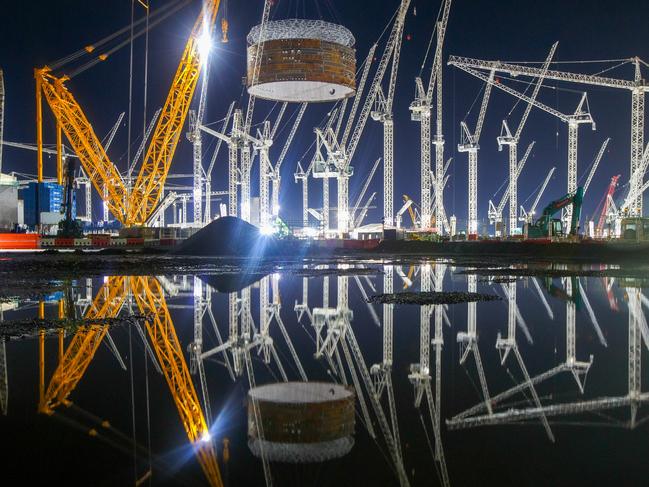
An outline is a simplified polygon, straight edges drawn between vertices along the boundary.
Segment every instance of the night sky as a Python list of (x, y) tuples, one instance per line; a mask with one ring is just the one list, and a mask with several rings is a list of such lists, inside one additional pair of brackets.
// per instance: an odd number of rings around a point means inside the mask
[[(645, 19), (649, 18), (649, 2), (628, 0), (610, 1), (549, 0), (542, 2), (503, 0), (454, 1), (445, 46), (444, 61), (451, 54), (516, 61), (543, 61), (554, 41), (560, 41), (554, 60), (562, 61), (640, 57), (649, 60), (649, 45)], [(65, 56), (129, 24), (131, 1), (91, 2), (64, 0), (57, 2), (8, 2), (3, 8), (0, 50), (0, 66), (4, 70), (6, 95), (5, 140), (35, 142), (33, 68)], [(564, 113), (573, 113), (583, 90), (588, 89), (591, 111), (597, 123), (597, 132), (585, 127), (580, 128), (579, 177), (583, 184), (587, 170), (605, 137), (613, 138), (586, 196), (584, 215), (589, 217), (601, 201), (611, 177), (620, 173), (624, 182), (628, 181), (630, 129), (630, 95), (629, 91), (561, 84), (549, 81), (547, 87), (560, 86), (563, 90), (543, 89), (538, 99)], [(418, 75), (439, 7), (439, 1), (413, 0), (407, 19), (395, 105), (395, 213), (400, 206), (402, 193), (419, 200), (419, 124), (410, 121), (409, 105), (414, 96), (414, 77)], [(246, 106), (241, 78), (245, 73), (245, 37), (250, 28), (260, 20), (262, 1), (229, 1), (230, 44), (214, 43), (206, 123), (221, 120), (233, 99)], [(566, 126), (549, 115), (534, 109), (522, 134), (519, 153), (534, 139), (537, 145), (519, 180), (519, 204), (531, 205), (531, 193), (539, 186), (551, 166), (558, 167), (539, 207), (566, 193)], [(273, 19), (295, 17), (320, 18), (345, 25), (356, 35), (358, 66), (398, 6), (398, 1), (281, 0), (272, 8)], [(481, 82), (445, 64), (444, 84), (446, 158), (454, 156), (445, 197), (446, 213), (458, 216), (458, 229), (464, 229), (467, 209), (467, 155), (457, 153), (461, 122), (481, 89)], [(120, 113), (128, 108), (128, 48), (68, 82), (100, 138), (108, 132)], [(150, 35), (148, 115), (163, 103), (179, 58), (200, 6), (197, 1), (155, 28)], [(494, 89), (482, 135), (479, 168), (479, 218), (486, 219), (487, 203), (507, 177), (507, 151), (497, 152), (496, 138), (502, 122), (516, 102), (508, 95)], [(310, 106), (282, 170), (282, 214), (289, 222), (301, 218), (300, 187), (292, 181), (297, 160), (310, 160), (313, 152), (305, 153), (314, 139), (313, 127), (321, 122), (332, 105)], [(380, 124), (369, 120), (353, 162), (355, 174), (350, 183), (350, 199), (353, 203), (373, 162), (382, 153), (382, 130)], [(133, 152), (138, 146), (143, 124), (144, 41), (141, 37), (134, 46)], [(36, 153), (6, 148), (3, 157), (3, 172), (36, 173)], [(122, 170), (126, 168), (127, 124), (123, 124), (108, 155)], [(183, 135), (171, 169), (175, 173), (191, 172), (191, 146)], [(370, 211), (366, 222), (379, 222), (382, 215), (382, 172), (378, 170), (370, 190), (378, 192), (377, 208)], [(224, 190), (227, 185), (226, 150), (222, 150), (213, 179), (213, 190)], [(596, 73), (617, 63), (555, 65), (557, 69)], [(261, 122), (273, 107), (273, 102), (258, 102), (254, 122)], [(46, 108), (45, 143), (54, 143), (53, 118)], [(633, 79), (631, 64), (608, 72), (608, 76)], [(272, 150), (271, 159), (276, 159), (289, 128), (287, 124)], [(523, 107), (521, 103), (508, 118), (511, 128), (518, 126)], [(310, 206), (318, 207), (320, 184), (312, 184)], [(55, 176), (54, 158), (46, 160), (45, 176)], [(480, 98), (468, 118), (469, 127), (474, 127)], [(205, 137), (205, 159), (211, 156), (213, 141)], [(430, 57), (422, 75), (428, 79), (431, 61)], [(524, 91), (525, 85), (509, 82), (510, 86)], [(297, 106), (287, 109), (286, 123)], [(151, 0), (153, 8), (166, 2)], [(143, 9), (136, 6), (137, 16), (143, 15)], [(98, 218), (98, 201), (93, 215)]]

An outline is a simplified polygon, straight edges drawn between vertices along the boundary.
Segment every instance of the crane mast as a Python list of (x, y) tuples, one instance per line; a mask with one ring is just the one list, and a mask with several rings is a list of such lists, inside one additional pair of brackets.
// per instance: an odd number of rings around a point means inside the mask
[(348, 145), (342, 147), (344, 155), (340, 158), (337, 170), (338, 194), (338, 234), (348, 233), (350, 224), (349, 205), (349, 178), (353, 173), (353, 169), (350, 165), (358, 145), (361, 136), (379, 91), (380, 84), (384, 76), (403, 27), (410, 0), (402, 0), (397, 15), (375, 74), (357, 122)]
[(382, 123), (384, 134), (384, 170), (383, 187), (384, 199), (383, 220), (384, 226), (391, 227), (394, 225), (394, 202), (393, 198), (394, 184), (394, 134), (393, 105), (403, 37), (404, 21), (401, 25), (397, 34), (392, 59), (392, 64), (388, 87), (387, 98), (379, 85), (378, 89), (375, 112), (370, 113), (373, 119)]
[[(302, 103), (299, 109), (295, 120), (276, 163), (271, 175), (272, 183), (272, 200), (271, 211), (274, 216), (278, 216), (280, 210), (279, 199), (281, 180), (281, 167), (296, 134), (308, 105), (307, 103)], [(275, 127), (277, 129), (277, 123)]]
[[(458, 146), (458, 152), (468, 152), (468, 206), (467, 235), (477, 235), (478, 231), (477, 203), (478, 179), (478, 161), (479, 141), (487, 109), (492, 87), (491, 83), (487, 82), (484, 87), (484, 91), (476, 126), (473, 134), (471, 134), (465, 122), (461, 122), (462, 134), (463, 141)], [(491, 81), (495, 76), (491, 71), (489, 78)]]

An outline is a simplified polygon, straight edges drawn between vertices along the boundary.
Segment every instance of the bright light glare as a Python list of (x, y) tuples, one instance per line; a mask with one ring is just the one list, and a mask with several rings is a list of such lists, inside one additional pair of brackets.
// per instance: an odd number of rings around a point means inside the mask
[(199, 53), (201, 60), (204, 64), (208, 59), (212, 44), (212, 40), (210, 36), (208, 31), (203, 31), (197, 42), (198, 46)]
[(205, 431), (202, 435), (200, 439), (201, 442), (206, 443), (210, 442), (211, 440), (211, 436), (209, 432), (210, 431)]
[(318, 230), (312, 227), (308, 227), (304, 229), (304, 234), (309, 237), (316, 237), (318, 234)]
[(269, 225), (263, 225), (262, 227), (261, 225), (260, 231), (261, 235), (268, 236), (274, 234), (275, 230), (273, 226)]

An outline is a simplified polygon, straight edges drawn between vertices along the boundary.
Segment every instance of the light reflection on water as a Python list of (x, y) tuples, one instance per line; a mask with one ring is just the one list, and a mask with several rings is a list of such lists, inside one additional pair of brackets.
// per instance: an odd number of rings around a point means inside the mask
[[(299, 469), (301, 479), (356, 477), (353, 468), (371, 469), (378, 485), (470, 485), (495, 466), (506, 469), (484, 447), (490, 441), (498, 451), (510, 442), (523, 448), (506, 451), (518, 471), (526, 464), (530, 477), (518, 479), (517, 484), (532, 484), (542, 470), (534, 466), (537, 461), (555, 462), (554, 448), (563, 454), (588, 438), (591, 453), (616, 448), (630, 457), (646, 455), (649, 392), (643, 392), (642, 357), (649, 345), (649, 332), (644, 312), (649, 303), (637, 278), (577, 276), (564, 272), (526, 276), (459, 267), (440, 261), (414, 265), (388, 264), (304, 266), (263, 276), (241, 273), (81, 279), (41, 300), (12, 300), (1, 303), (3, 324), (8, 327), (37, 316), (74, 324), (64, 334), (54, 329), (29, 334), (24, 340), (2, 340), (2, 407), (6, 425), (37, 407), (42, 415), (56, 417), (72, 428), (102, 439), (121, 454), (123, 478), (150, 478), (153, 482), (184, 475), (176, 464), (200, 465), (202, 473), (191, 480), (218, 486), (222, 483), (292, 485), (295, 479), (290, 469)], [(356, 392), (355, 444), (325, 469), (313, 464), (287, 466), (270, 461), (275, 451), (249, 451), (245, 410), (240, 407), (248, 389), (259, 385), (293, 381), (330, 381), (347, 386)], [(503, 300), (449, 305), (377, 305), (366, 303), (369, 295), (407, 291), (465, 291), (499, 295)], [(585, 485), (603, 470), (594, 454), (570, 465), (556, 464), (554, 478), (579, 479)], [(39, 350), (25, 345), (43, 342), (43, 374), (32, 388), (35, 377), (11, 368), (13, 356), (29, 351), (29, 362), (38, 362)], [(88, 426), (88, 418), (101, 425), (96, 416), (72, 414), (91, 405), (116, 418), (114, 427)], [(98, 405), (89, 395), (105, 395), (112, 376), (125, 395), (118, 402)], [(646, 466), (636, 463), (627, 483), (633, 486), (649, 473)], [(133, 320), (114, 328), (98, 322), (102, 319), (132, 316)], [(625, 432), (614, 437), (590, 434), (596, 426)], [(259, 404), (253, 403), (250, 412), (255, 424), (261, 424)], [(163, 435), (156, 419), (169, 423), (173, 435)], [(336, 458), (335, 452), (322, 452), (323, 458)], [(81, 316), (91, 320), (77, 329)], [(269, 441), (264, 448), (280, 448)], [(560, 264), (553, 271), (567, 271)], [(133, 447), (133, 423), (137, 434)]]

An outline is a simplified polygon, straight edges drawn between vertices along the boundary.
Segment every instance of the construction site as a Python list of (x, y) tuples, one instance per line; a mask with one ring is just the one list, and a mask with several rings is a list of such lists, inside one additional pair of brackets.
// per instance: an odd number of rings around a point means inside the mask
[[(641, 360), (648, 352), (649, 219), (643, 209), (649, 163), (645, 126), (649, 44), (636, 35), (649, 6), (601, 6), (585, 12), (576, 0), (523, 7), (511, 0), (500, 7), (448, 0), (337, 1), (333, 0), (135, 0), (37, 9), (30, 24), (9, 25), (0, 60), (0, 431), (16, 442), (5, 466), (11, 481), (32, 486), (63, 477), (68, 485), (386, 485), (645, 485), (649, 391)], [(28, 467), (34, 457), (42, 459), (39, 470)]]
[[(521, 62), (493, 61), (455, 55), (445, 39), (452, 10), (451, 1), (417, 15), (417, 5), (405, 1), (396, 7), (378, 39), (366, 40), (369, 50), (359, 49), (354, 33), (340, 24), (321, 19), (283, 17), (287, 8), (268, 1), (261, 6), (258, 21), (245, 36), (246, 65), (239, 97), (230, 103), (209, 74), (230, 44), (227, 1), (205, 4), (188, 36), (164, 103), (149, 93), (149, 72), (157, 69), (147, 57), (158, 25), (167, 25), (190, 8), (187, 2), (171, 2), (155, 10), (143, 2), (133, 11), (130, 24), (59, 59), (34, 68), (35, 110), (35, 141), (6, 140), (2, 127), (13, 124), (6, 108), (19, 103), (1, 78), (2, 205), (0, 247), (4, 249), (102, 249), (107, 247), (170, 248), (221, 217), (230, 216), (255, 225), (261, 234), (325, 244), (329, 248), (354, 248), (353, 240), (389, 240), (438, 242), (500, 240), (587, 243), (632, 243), (635, 251), (646, 243), (643, 198), (649, 154), (644, 143), (644, 98), (649, 86), (642, 73), (648, 68), (640, 57), (572, 62), (596, 74), (568, 71), (567, 61), (558, 61), (558, 41), (549, 46), (544, 59)], [(92, 100), (79, 101), (74, 94), (87, 72), (106, 70), (115, 57), (130, 48), (127, 103), (105, 133), (94, 128)], [(587, 128), (595, 131), (598, 114), (591, 111), (590, 90), (630, 93), (630, 119), (625, 143), (603, 134), (579, 144)], [(556, 123), (554, 161), (534, 163), (539, 179), (525, 178), (525, 168), (537, 150), (535, 136), (526, 126), (534, 117)], [(409, 22), (430, 14), (425, 52), (416, 54)], [(419, 55), (422, 66), (414, 80), (404, 80), (398, 67), (405, 49), (409, 58)], [(467, 109), (463, 120), (452, 117), (453, 129), (448, 128), (448, 99), (443, 85), (453, 79), (453, 113)], [(419, 151), (399, 147), (399, 131), (418, 136)], [(488, 144), (502, 152), (486, 162), (479, 165), (480, 148)], [(456, 78), (470, 78), (472, 92), (456, 95)], [(410, 82), (416, 88), (409, 102), (397, 88)], [(495, 144), (482, 138), (483, 127), (497, 134)], [(503, 112), (499, 103), (508, 110), (498, 123), (489, 112)], [(411, 121), (404, 127), (394, 123), (409, 112)], [(127, 141), (119, 150), (110, 149), (116, 137)], [(12, 159), (31, 162), (11, 171)], [(498, 164), (497, 188), (488, 187)], [(475, 253), (480, 244), (463, 248)]]

